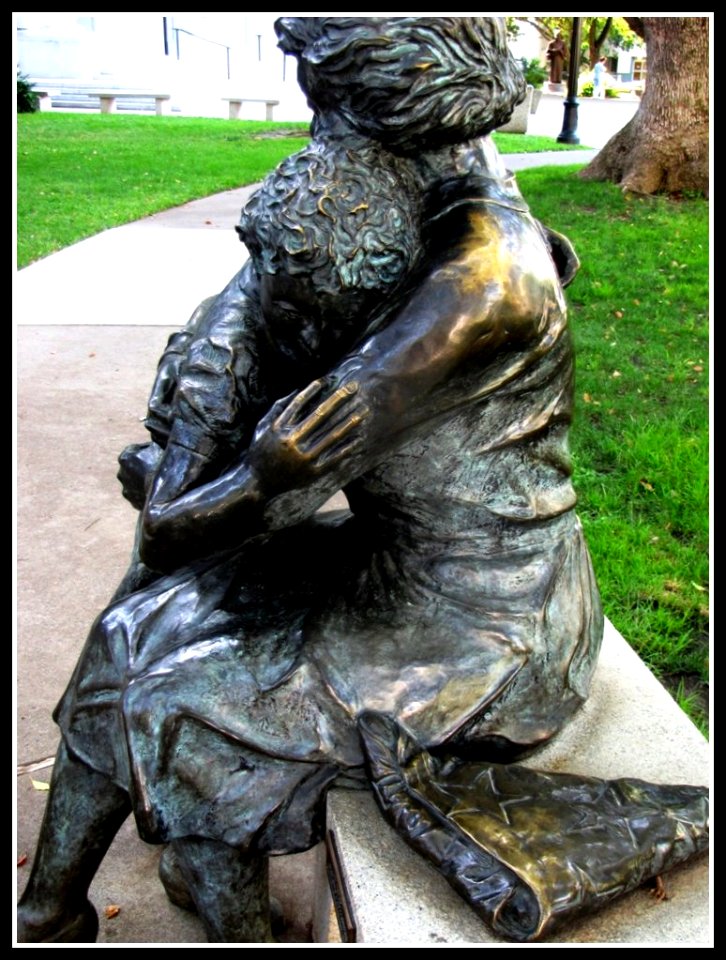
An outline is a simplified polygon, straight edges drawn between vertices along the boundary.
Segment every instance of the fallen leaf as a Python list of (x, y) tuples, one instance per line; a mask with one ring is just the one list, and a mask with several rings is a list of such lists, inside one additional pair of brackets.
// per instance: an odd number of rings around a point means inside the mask
[(17, 867), (21, 867), (27, 863), (28, 858), (27, 854), (23, 854), (18, 858), (17, 863)]
[(31, 782), (34, 788), (35, 789), (41, 791), (48, 791), (50, 788), (50, 783), (31, 779)]
[(619, 319), (623, 317), (623, 312), (619, 310), (615, 310), (617, 311), (614, 311), (614, 316)]
[(642, 487), (650, 492), (654, 492), (654, 487), (647, 479), (641, 478), (639, 482)]
[(589, 393), (585, 392), (582, 397), (583, 401), (586, 403), (591, 403), (592, 401), (591, 395)]
[(694, 372), (698, 372), (699, 373), (703, 371), (703, 367), (700, 365), (694, 365), (692, 369), (693, 369)]
[(691, 584), (694, 588), (700, 592), (708, 592), (708, 588), (698, 584), (694, 582), (691, 582)]
[(612, 378), (617, 378), (622, 376), (621, 372), (617, 370), (614, 370), (612, 374), (611, 373)]
[(90, 358), (92, 358), (96, 356), (95, 352), (92, 352), (88, 354), (89, 359)]
[(204, 222), (205, 224), (210, 225), (214, 222), (213, 221), (208, 219), (207, 218)]
[(117, 905), (113, 904), (106, 907), (104, 911), (105, 915), (107, 919), (112, 919), (119, 915), (121, 908)]

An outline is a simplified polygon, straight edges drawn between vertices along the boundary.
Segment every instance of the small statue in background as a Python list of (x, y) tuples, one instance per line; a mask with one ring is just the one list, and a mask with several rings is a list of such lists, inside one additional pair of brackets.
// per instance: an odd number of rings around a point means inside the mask
[(549, 81), (553, 84), (562, 84), (564, 62), (567, 54), (567, 49), (564, 41), (561, 36), (561, 32), (558, 30), (548, 46), (546, 52), (546, 58), (549, 62), (550, 72)]

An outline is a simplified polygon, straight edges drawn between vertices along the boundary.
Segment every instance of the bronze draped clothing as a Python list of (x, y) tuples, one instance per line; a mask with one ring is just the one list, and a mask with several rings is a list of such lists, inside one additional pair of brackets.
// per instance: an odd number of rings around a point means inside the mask
[[(98, 618), (56, 715), (66, 740), (77, 756), (130, 791), (142, 837), (157, 843), (189, 835), (206, 836), (264, 854), (303, 850), (321, 838), (322, 798), (332, 780), (364, 784), (363, 755), (355, 718), (364, 710), (390, 714), (426, 748), (477, 749), (481, 757), (520, 754), (548, 740), (585, 700), (602, 636), (602, 611), (571, 487), (567, 440), (573, 389), (572, 346), (555, 266), (528, 280), (534, 334), (525, 344), (469, 359), (457, 373), (455, 390), (445, 395), (435, 417), (344, 484), (353, 514), (318, 516), (247, 542), (243, 547), (169, 575), (112, 605)], [(508, 224), (510, 253), (516, 264), (518, 229), (529, 244), (537, 228), (512, 183), (471, 177), (441, 197), (444, 213), (495, 231)], [(534, 259), (549, 258), (542, 233)]]

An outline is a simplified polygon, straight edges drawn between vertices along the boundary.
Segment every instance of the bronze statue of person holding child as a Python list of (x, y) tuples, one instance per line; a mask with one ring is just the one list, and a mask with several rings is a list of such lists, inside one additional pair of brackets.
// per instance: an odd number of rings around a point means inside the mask
[[(315, 113), (310, 146), (284, 161), (244, 208), (238, 230), (251, 258), (220, 295), (203, 303), (162, 359), (149, 406), (150, 443), (124, 451), (121, 475), (125, 494), (140, 510), (138, 539), (129, 573), (95, 624), (56, 715), (63, 735), (34, 867), (19, 909), (20, 942), (94, 942), (98, 925), (87, 887), (122, 821), (133, 811), (142, 839), (167, 845), (161, 874), (172, 897), (186, 890), (212, 942), (270, 942), (265, 863), (270, 855), (303, 851), (322, 838), (325, 793), (332, 783), (374, 791), (385, 814), (502, 935), (527, 941), (595, 903), (576, 884), (591, 851), (572, 823), (590, 816), (600, 829), (601, 889), (626, 890), (706, 844), (706, 790), (536, 774), (515, 763), (554, 736), (586, 699), (604, 628), (599, 596), (575, 506), (567, 441), (573, 402), (573, 354), (563, 290), (579, 266), (568, 241), (534, 220), (489, 138), (525, 94), (500, 18), (323, 17), (278, 20), (280, 46), (299, 59), (299, 80)], [(572, 837), (567, 868), (531, 876), (508, 857), (509, 828), (492, 828), (486, 782), (521, 795), (527, 828), (520, 845), (535, 863), (558, 822)], [(351, 510), (318, 515), (317, 508), (342, 488)], [(463, 830), (458, 811), (481, 809), (480, 827)]]

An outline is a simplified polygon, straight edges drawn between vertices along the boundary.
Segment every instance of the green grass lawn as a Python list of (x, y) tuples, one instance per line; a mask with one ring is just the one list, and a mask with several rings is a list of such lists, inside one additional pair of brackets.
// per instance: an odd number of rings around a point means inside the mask
[(168, 117), (36, 113), (18, 116), (17, 173), (17, 262), (20, 267), (96, 233), (203, 196), (255, 182), (285, 157), (307, 143), (306, 124), (288, 125), (292, 137), (279, 136), (283, 125), (275, 123)]
[[(582, 182), (574, 165), (522, 171), (517, 176), (522, 191), (539, 219), (572, 239), (583, 266), (568, 292), (577, 351), (577, 407), (572, 439), (580, 515), (585, 527), (607, 615), (706, 733), (709, 637), (709, 210), (707, 200), (627, 199), (615, 185)], [(22, 266), (93, 233), (192, 199), (259, 180), (284, 157), (306, 143), (306, 128), (275, 124), (207, 119), (36, 114), (18, 117), (18, 266)], [(496, 135), (502, 152), (556, 149), (555, 141), (518, 135)]]
[[(98, 232), (216, 192), (253, 183), (263, 178), (278, 162), (307, 143), (307, 124), (171, 117), (34, 113), (18, 116), (17, 173), (17, 265), (21, 267)], [(502, 152), (526, 152), (561, 149), (566, 146), (547, 138), (504, 133), (496, 138)]]
[(615, 185), (579, 181), (575, 166), (521, 171), (517, 179), (536, 216), (571, 239), (583, 265), (567, 294), (577, 350), (577, 407), (572, 439), (579, 507), (608, 616), (706, 733), (709, 663), (709, 203), (701, 199), (671, 201), (661, 198), (626, 198)]

